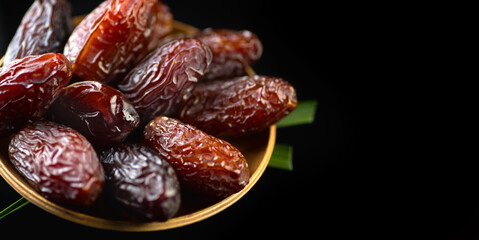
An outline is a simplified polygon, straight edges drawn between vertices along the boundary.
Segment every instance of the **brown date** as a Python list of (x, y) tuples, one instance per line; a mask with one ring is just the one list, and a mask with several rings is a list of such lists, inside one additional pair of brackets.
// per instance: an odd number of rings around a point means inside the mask
[(55, 53), (48, 53), (41, 55), (29, 56), (24, 58), (15, 60), (0, 68), (0, 136), (5, 136), (13, 132), (28, 121), (37, 119), (43, 117), (46, 113), (49, 107), (58, 96), (61, 90), (67, 85), (71, 78), (72, 74), (71, 66), (69, 62), (63, 54)]
[(92, 146), (83, 136), (76, 131), (68, 127), (45, 120), (41, 120), (32, 124), (28, 124), (12, 137), (8, 148), (10, 160), (19, 173), (23, 176), (34, 189), (47, 199), (60, 203), (82, 206), (87, 206), (92, 204), (102, 192), (104, 184), (104, 175), (102, 167)]
[(202, 131), (190, 125), (182, 123), (178, 120), (160, 115), (150, 122), (145, 128), (143, 134), (144, 143), (157, 151), (175, 170), (182, 185), (195, 192), (214, 197), (225, 197), (241, 190), (249, 183), (249, 173), (248, 164), (242, 153), (233, 146), (227, 142), (209, 135)]
[(221, 80), (202, 82), (196, 86), (191, 96), (183, 106), (179, 114), (179, 119), (184, 122), (193, 125), (206, 132), (213, 135), (223, 137), (240, 136), (249, 134), (263, 129), (275, 123), (287, 115), (295, 109), (297, 105), (297, 101), (295, 89), (287, 82), (283, 79), (256, 75), (252, 76), (237, 77), (226, 81)]
[(51, 52), (61, 53), (67, 40), (73, 29), (71, 14), (71, 6), (66, 0), (35, 0), (24, 16), (13, 38), (9, 44), (5, 54), (4, 65), (15, 59), (22, 58), (31, 55), (36, 55)]
[(173, 168), (152, 149), (142, 144), (121, 144), (105, 150), (100, 155), (100, 159), (105, 169), (106, 183), (106, 190), (112, 193), (112, 199), (122, 207), (126, 208), (140, 219), (150, 221), (164, 221), (172, 217), (179, 209), (181, 200), (180, 187), (176, 174)]
[(172, 30), (172, 16), (167, 6), (158, 0), (108, 0), (101, 4), (89, 14), (85, 18), (74, 30), (65, 46), (64, 53), (73, 65), (74, 75), (85, 80), (98, 81), (109, 84), (123, 78), (139, 59), (143, 57), (148, 51), (153, 49), (161, 38)]
[(50, 108), (49, 113), (52, 120), (70, 127), (78, 131), (90, 141), (94, 146), (107, 146), (119, 143), (125, 139), (140, 123), (139, 117), (133, 106), (125, 96), (119, 91), (107, 85), (94, 81), (82, 81), (70, 85), (63, 89), (57, 99)]
[(211, 54), (209, 49), (197, 39), (189, 38), (182, 38), (170, 42), (162, 46), (149, 54), (134, 68), (129, 73), (126, 78), (119, 82), (118, 89), (123, 92), (135, 107), (140, 116), (141, 121), (145, 124), (158, 115), (174, 115), (177, 111), (179, 105), (190, 93), (193, 87), (203, 75), (211, 61)]
[(225, 29), (214, 29), (208, 28), (196, 35), (194, 37), (200, 40), (210, 48), (213, 56), (213, 60), (206, 73), (203, 79), (207, 80), (220, 78), (240, 76), (245, 74), (245, 67), (251, 65), (261, 57), (263, 49), (261, 42), (257, 36), (251, 32), (246, 30), (240, 31)]

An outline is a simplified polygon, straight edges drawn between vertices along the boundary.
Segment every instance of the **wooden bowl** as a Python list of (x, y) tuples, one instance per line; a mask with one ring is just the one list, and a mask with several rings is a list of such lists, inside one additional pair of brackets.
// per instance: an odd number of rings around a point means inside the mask
[[(215, 215), (233, 204), (245, 195), (254, 185), (259, 179), (268, 165), (275, 144), (276, 132), (276, 126), (272, 125), (269, 129), (251, 136), (230, 140), (228, 141), (239, 149), (245, 156), (249, 164), (250, 178), (249, 184), (239, 192), (217, 202), (209, 202), (192, 195), (182, 196), (182, 203), (180, 209), (176, 215), (167, 221), (163, 222), (141, 222), (136, 219), (113, 213), (104, 209), (104, 202), (101, 198), (93, 206), (86, 208), (68, 207), (57, 204), (46, 199), (36, 192), (18, 172), (9, 160), (8, 151), (9, 138), (0, 139), (0, 174), (10, 186), (26, 199), (37, 206), (57, 216), (73, 222), (92, 227), (111, 230), (128, 231), (154, 231), (175, 228), (194, 223)], [(171, 35), (197, 32), (198, 29), (186, 24), (174, 20), (174, 30)], [(82, 20), (84, 16), (72, 18), (76, 26)], [(253, 69), (247, 69), (248, 74), (254, 74)], [(2, 65), (4, 57), (0, 58), (0, 66)]]

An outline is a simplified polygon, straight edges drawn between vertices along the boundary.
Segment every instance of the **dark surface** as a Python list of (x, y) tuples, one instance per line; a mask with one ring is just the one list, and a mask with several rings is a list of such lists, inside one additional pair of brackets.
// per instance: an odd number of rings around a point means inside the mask
[[(266, 1), (170, 1), (165, 1), (171, 8), (174, 18), (200, 28), (212, 27), (250, 30), (259, 36), (264, 46), (263, 56), (253, 67), (257, 73), (284, 78), (296, 87), (299, 101), (318, 100), (315, 124), (279, 129), (277, 143), (294, 145), (294, 168), (291, 172), (269, 168), (248, 194), (235, 204), (224, 211), (199, 223), (172, 230), (149, 233), (120, 233), (94, 229), (71, 223), (45, 212), (31, 204), (0, 221), (0, 230), (14, 232), (18, 236), (34, 233), (51, 237), (50, 231), (60, 229), (79, 236), (150, 237), (182, 239), (186, 236), (198, 236), (202, 238), (227, 238), (233, 235), (245, 239), (254, 236), (264, 237), (273, 232), (295, 236), (313, 236), (317, 239), (341, 239), (360, 236), (389, 239), (399, 235), (427, 237), (434, 233), (446, 239), (456, 235), (462, 238), (478, 235), (479, 228), (477, 199), (465, 184), (457, 188), (458, 183), (477, 181), (477, 177), (469, 177), (456, 173), (463, 169), (449, 163), (443, 164), (432, 152), (449, 158), (453, 149), (439, 145), (428, 147), (428, 135), (440, 140), (443, 135), (423, 116), (435, 110), (432, 99), (420, 104), (411, 104), (410, 100), (425, 92), (434, 91), (429, 87), (420, 86), (416, 78), (424, 78), (428, 75), (416, 75), (409, 72), (423, 67), (427, 57), (426, 41), (418, 39), (435, 25), (429, 21), (416, 22), (417, 13), (422, 13), (414, 6), (403, 11), (399, 6), (309, 3)], [(4, 1), (0, 2), (0, 53), (4, 51), (30, 2), (17, 0), (14, 8), (7, 8)], [(20, 197), (2, 180), (0, 184), (0, 208), (4, 208)], [(74, 15), (87, 13), (97, 5), (99, 1), (72, 1)], [(419, 56), (412, 55), (411, 45), (422, 47)], [(425, 230), (425, 234), (408, 235), (409, 230)], [(433, 177), (421, 177), (417, 182), (418, 176), (434, 172)], [(425, 168), (421, 168), (425, 161), (428, 165), (432, 158), (432, 163)], [(412, 131), (409, 126), (421, 128)], [(411, 150), (422, 150), (419, 154)]]

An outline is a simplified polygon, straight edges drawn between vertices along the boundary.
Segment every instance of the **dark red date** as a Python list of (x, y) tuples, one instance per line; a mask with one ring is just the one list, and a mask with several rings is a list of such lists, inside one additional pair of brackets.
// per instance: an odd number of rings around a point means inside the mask
[(53, 53), (48, 53), (42, 55), (30, 56), (20, 59), (14, 60), (0, 69), (0, 136), (5, 136), (13, 132), (30, 120), (34, 120), (43, 117), (46, 113), (49, 107), (58, 96), (61, 90), (65, 87), (72, 77), (72, 71), (70, 63), (63, 54)]
[(38, 55), (51, 52), (61, 53), (67, 40), (73, 29), (70, 3), (64, 0), (35, 0), (24, 16), (22, 21), (8, 47), (5, 55), (4, 64), (11, 62), (12, 60), (22, 58), (31, 55)]
[(74, 75), (84, 80), (92, 80), (112, 84), (117, 80), (122, 79), (135, 64), (140, 59), (149, 51), (153, 49), (161, 38), (172, 30), (172, 16), (167, 6), (160, 1), (156, 0), (110, 0), (102, 3), (95, 9), (75, 28), (64, 49), (64, 53), (73, 65)]
[(10, 160), (14, 166), (18, 171), (36, 191), (46, 198), (55, 202), (83, 206), (87, 206), (92, 204), (102, 192), (104, 184), (104, 175), (102, 167), (92, 146), (83, 136), (76, 131), (68, 127), (48, 121), (38, 121), (23, 128), (17, 133), (13, 135), (9, 145), (9, 154)]
[(193, 125), (206, 132), (213, 135), (223, 137), (240, 136), (250, 134), (261, 130), (275, 123), (287, 115), (295, 109), (297, 105), (297, 101), (295, 89), (287, 82), (282, 79), (257, 75), (240, 77), (228, 80), (222, 80), (203, 82), (196, 86), (191, 96), (181, 110), (178, 118), (183, 122)]
[(191, 125), (185, 124), (175, 119), (161, 116), (151, 121), (145, 128), (143, 134), (143, 139), (145, 144), (156, 150), (175, 170), (182, 185), (195, 192), (214, 197), (225, 197), (237, 192), (244, 188), (249, 183), (249, 173), (248, 164), (246, 160), (239, 150), (227, 142), (207, 134)]
[(104, 167), (107, 182), (106, 186), (107, 190), (112, 193), (114, 201), (118, 203), (143, 220), (152, 221), (164, 221), (172, 217), (179, 209), (181, 200), (179, 183), (174, 169), (153, 150), (142, 144), (122, 144), (103, 151), (100, 155), (100, 159)]
[(231, 77), (240, 76), (245, 74), (245, 67), (251, 65), (261, 57), (263, 49), (261, 42), (257, 36), (251, 32), (246, 30), (240, 31), (225, 29), (213, 29), (209, 28), (204, 30), (194, 37), (200, 40), (210, 48), (213, 56), (213, 60), (206, 73), (203, 79), (207, 80), (211, 79)]
[(125, 139), (140, 123), (139, 117), (133, 106), (125, 96), (119, 91), (111, 87), (96, 81), (84, 81), (72, 84), (63, 89), (56, 101), (52, 104), (49, 114), (53, 121), (72, 127), (83, 135), (95, 146), (107, 146), (119, 143)]
[(189, 38), (183, 38), (169, 42), (148, 55), (127, 75), (125, 79), (118, 83), (118, 87), (132, 103), (139, 114), (141, 121), (145, 124), (158, 115), (174, 115), (177, 111), (179, 105), (190, 93), (194, 85), (203, 75), (211, 61), (211, 54), (209, 49), (197, 39)]

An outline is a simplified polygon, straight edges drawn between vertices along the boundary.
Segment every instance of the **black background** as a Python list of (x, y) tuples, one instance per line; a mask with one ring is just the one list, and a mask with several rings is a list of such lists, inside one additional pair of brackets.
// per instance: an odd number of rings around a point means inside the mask
[[(451, 151), (438, 145), (429, 148), (429, 136), (441, 138), (442, 134), (435, 131), (436, 125), (424, 117), (436, 109), (431, 100), (411, 104), (420, 94), (435, 90), (422, 82), (428, 78), (414, 71), (426, 67), (427, 57), (431, 47), (423, 37), (437, 26), (427, 18), (423, 18), (421, 6), (382, 5), (374, 4), (328, 3), (308, 1), (183, 1), (165, 0), (176, 19), (200, 28), (212, 27), (250, 30), (258, 35), (264, 46), (263, 56), (253, 67), (257, 73), (285, 78), (295, 86), (299, 100), (317, 100), (318, 104), (315, 123), (309, 125), (278, 129), (277, 142), (294, 146), (294, 171), (287, 171), (269, 168), (246, 196), (224, 211), (199, 223), (171, 230), (149, 233), (121, 233), (95, 229), (71, 223), (45, 212), (31, 204), (1, 220), (0, 227), (2, 231), (15, 231), (16, 235), (51, 234), (59, 228), (79, 236), (146, 237), (182, 237), (191, 236), (215, 238), (266, 236), (275, 233), (305, 236), (318, 239), (342, 239), (353, 236), (392, 238), (416, 230), (423, 230), (425, 237), (437, 234), (444, 238), (478, 236), (479, 228), (477, 199), (466, 186), (456, 187), (457, 182), (478, 181), (477, 177), (464, 177), (434, 168), (441, 164), (444, 169), (456, 167), (438, 160), (432, 152), (448, 157)], [(0, 54), (4, 52), (20, 21), (31, 1), (16, 0), (13, 8), (0, 1)], [(0, 209), (19, 199), (19, 195), (0, 179)], [(86, 14), (102, 1), (71, 1), (74, 15)], [(417, 177), (432, 172), (434, 177)], [(421, 51), (411, 50), (419, 46)]]

